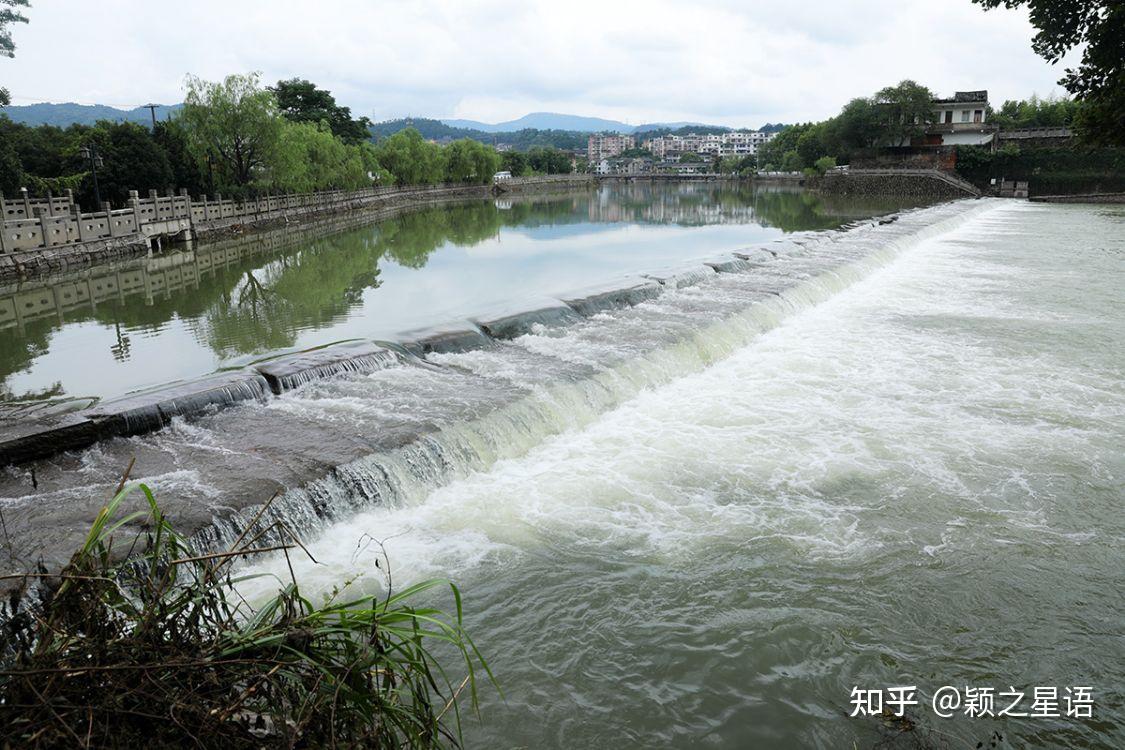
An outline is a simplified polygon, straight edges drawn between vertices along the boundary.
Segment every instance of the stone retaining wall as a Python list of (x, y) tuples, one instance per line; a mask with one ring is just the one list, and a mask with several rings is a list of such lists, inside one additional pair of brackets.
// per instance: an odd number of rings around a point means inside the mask
[[(439, 185), (435, 186), (408, 186), (398, 190), (367, 193), (357, 192), (343, 199), (320, 204), (304, 205), (257, 214), (224, 215), (202, 220), (192, 219), (192, 230), (197, 240), (211, 240), (255, 230), (306, 222), (314, 218), (350, 214), (358, 215), (362, 221), (377, 221), (404, 210), (456, 200), (487, 197), (493, 192), (493, 185)], [(151, 252), (150, 240), (143, 235), (132, 233), (125, 236), (22, 250), (0, 254), (0, 282), (39, 277), (107, 262), (140, 257)], [(588, 185), (592, 181), (589, 176), (576, 174), (515, 179), (504, 183), (504, 192), (519, 193), (555, 190)]]
[(871, 197), (888, 196), (900, 196), (933, 200), (965, 198), (968, 194), (966, 190), (930, 175), (913, 173), (896, 174), (885, 172), (866, 174), (859, 172), (850, 171), (829, 174), (810, 181), (809, 186), (827, 195)]

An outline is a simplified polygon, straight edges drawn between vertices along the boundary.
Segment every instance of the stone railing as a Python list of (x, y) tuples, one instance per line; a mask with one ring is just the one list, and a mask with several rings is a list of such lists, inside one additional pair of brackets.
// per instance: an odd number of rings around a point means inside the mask
[[(133, 190), (125, 208), (82, 213), (70, 192), (64, 197), (50, 197), (44, 200), (29, 199), (25, 189), (21, 198), (13, 201), (0, 199), (0, 216), (4, 217), (0, 236), (0, 255), (114, 238), (186, 235), (199, 227), (259, 222), (293, 213), (308, 214), (357, 207), (387, 199), (419, 197), (475, 188), (486, 189), (490, 186), (449, 183), (424, 186), (383, 186), (354, 191), (323, 191), (314, 193), (266, 195), (246, 200), (223, 199), (221, 195), (192, 199), (185, 190), (163, 196), (152, 190), (146, 199)], [(509, 179), (504, 187), (571, 182), (580, 177), (572, 174)]]

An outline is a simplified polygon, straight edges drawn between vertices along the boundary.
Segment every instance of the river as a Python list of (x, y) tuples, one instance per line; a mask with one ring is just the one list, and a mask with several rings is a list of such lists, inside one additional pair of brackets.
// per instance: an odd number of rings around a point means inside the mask
[[(382, 540), (398, 585), (439, 575), (457, 581), (464, 593), (468, 627), (505, 690), (503, 699), (485, 689), (481, 721), (466, 721), (468, 747), (584, 748), (589, 747), (975, 747), (1003, 735), (998, 747), (1115, 747), (1125, 744), (1122, 690), (1125, 546), (1125, 212), (1118, 208), (969, 200), (907, 213), (894, 224), (825, 235), (776, 266), (709, 277), (627, 310), (599, 315), (564, 329), (538, 329), (498, 348), (430, 356), (434, 370), (398, 368), (308, 384), (265, 405), (244, 406), (149, 437), (117, 441), (43, 467), (39, 494), (18, 490), (24, 475), (12, 470), (2, 488), (10, 508), (87, 497), (132, 451), (158, 489), (220, 505), (240, 486), (234, 478), (273, 449), (291, 462), (331, 460), (348, 452), (323, 435), (366, 436), (424, 429), (419, 442), (364, 446), (344, 469), (287, 493), (292, 508), (334, 506), (337, 515), (308, 535), (317, 564), (299, 562), (297, 573), (308, 592), (328, 591), (345, 580), (377, 592), (386, 583), (369, 539)], [(1092, 718), (937, 718), (928, 699), (944, 685), (1025, 690), (1041, 687), (1092, 687)], [(917, 685), (916, 730), (894, 738), (876, 718), (850, 717), (852, 690)], [(255, 570), (283, 571), (278, 559)], [(741, 224), (739, 239), (760, 230)]]

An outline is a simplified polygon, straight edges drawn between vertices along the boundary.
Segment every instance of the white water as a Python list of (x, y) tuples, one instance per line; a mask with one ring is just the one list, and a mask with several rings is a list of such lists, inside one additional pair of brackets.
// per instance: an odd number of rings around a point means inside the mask
[[(1121, 742), (1121, 624), (1125, 481), (1125, 305), (1125, 214), (1115, 210), (1008, 203), (987, 204), (868, 257), (846, 273), (808, 283), (764, 319), (762, 308), (715, 323), (705, 336), (615, 365), (602, 396), (592, 398), (588, 379), (551, 386), (491, 417), (437, 434), (435, 445), (463, 445), (453, 463), (378, 506), (332, 524), (309, 545), (319, 564), (300, 563), (298, 578), (311, 590), (328, 590), (346, 580), (373, 591), (385, 585), (373, 539), (383, 542), (397, 586), (434, 575), (450, 577), (464, 588), (471, 629), (505, 686), (506, 702), (489, 701), (469, 746), (586, 747), (590, 746), (869, 747), (879, 739), (877, 723), (846, 718), (850, 687), (917, 683), (926, 692), (945, 684), (1016, 686), (1093, 684), (1100, 701), (1099, 721), (920, 719), (925, 739), (948, 738), (973, 746), (997, 729), (1015, 746), (1094, 747)], [(588, 338), (568, 334), (525, 337), (522, 347), (583, 365), (605, 362)], [(525, 382), (530, 375), (480, 352), (459, 356), (458, 365)], [(699, 342), (725, 338), (724, 346), (701, 351)]]

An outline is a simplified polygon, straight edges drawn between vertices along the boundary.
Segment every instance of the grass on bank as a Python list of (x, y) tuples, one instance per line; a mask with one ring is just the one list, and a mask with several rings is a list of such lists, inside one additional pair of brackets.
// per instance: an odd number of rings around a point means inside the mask
[[(241, 536), (226, 552), (197, 556), (167, 522), (147, 485), (120, 488), (98, 515), (85, 542), (58, 576), (50, 575), (42, 600), (5, 624), (6, 651), (0, 670), (0, 748), (147, 747), (249, 748), (277, 747), (424, 748), (459, 746), (461, 730), (459, 703), (466, 696), (476, 712), (478, 673), (496, 684), (488, 667), (462, 626), (461, 594), (455, 585), (435, 579), (395, 593), (344, 600), (338, 591), (319, 606), (302, 595), (292, 573), (273, 599), (252, 607), (237, 594), (233, 561), (301, 545), (280, 523)], [(410, 604), (423, 592), (448, 585), (455, 606), (452, 613)], [(124, 555), (113, 547), (115, 533), (140, 520), (145, 529)], [(122, 506), (131, 490), (143, 491), (147, 509), (125, 515)], [(452, 677), (435, 656), (434, 649), (450, 655), (461, 679)]]

